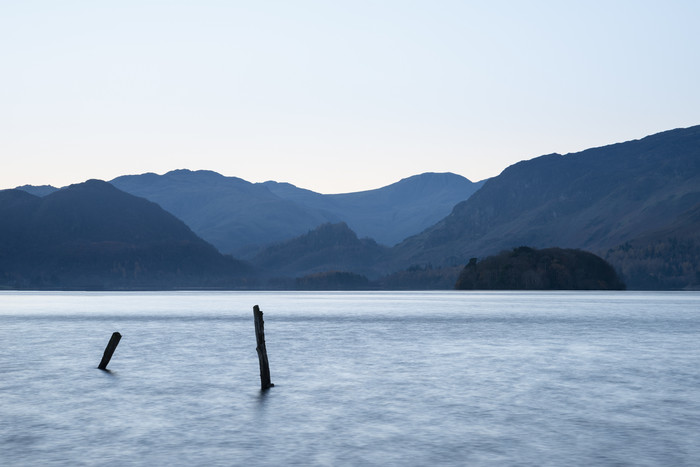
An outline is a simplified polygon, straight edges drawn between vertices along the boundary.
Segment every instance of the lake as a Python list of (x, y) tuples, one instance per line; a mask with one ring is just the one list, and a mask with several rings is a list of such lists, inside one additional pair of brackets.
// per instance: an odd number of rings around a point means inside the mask
[[(346, 465), (350, 466), (515, 465), (700, 465), (700, 292), (150, 292), (138, 293), (0, 292), (0, 464), (9, 466), (58, 465)], [(263, 311), (273, 388), (261, 393), (252, 309), (257, 304)], [(106, 371), (96, 369), (113, 331), (119, 331), (123, 337)]]

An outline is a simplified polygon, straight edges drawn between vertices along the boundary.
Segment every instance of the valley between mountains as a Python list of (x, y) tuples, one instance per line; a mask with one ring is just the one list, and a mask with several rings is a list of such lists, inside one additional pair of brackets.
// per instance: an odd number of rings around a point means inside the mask
[(700, 289), (700, 126), (663, 132), (636, 140), (564, 155), (549, 154), (514, 164), (492, 179), (476, 182), (452, 173), (423, 173), (376, 190), (330, 195), (317, 193), (280, 182), (253, 183), (209, 171), (178, 170), (159, 175), (151, 173), (118, 177), (108, 182), (93, 180), (63, 188), (26, 186), (0, 191), (0, 287), (21, 289), (304, 288), (371, 289), (452, 289), (459, 274), (473, 257), (478, 260), (523, 246), (540, 249), (554, 247), (585, 250), (608, 260), (629, 289)]

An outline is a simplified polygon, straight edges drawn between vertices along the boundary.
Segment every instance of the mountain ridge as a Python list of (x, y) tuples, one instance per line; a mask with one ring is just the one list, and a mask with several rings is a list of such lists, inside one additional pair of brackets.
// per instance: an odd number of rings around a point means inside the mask
[(220, 251), (241, 257), (249, 256), (261, 246), (302, 234), (308, 230), (309, 225), (316, 226), (329, 220), (324, 217), (309, 211), (293, 203), (279, 198), (262, 185), (251, 183), (236, 177), (227, 177), (211, 171), (192, 171), (181, 169), (163, 175), (149, 174), (123, 176), (109, 181), (116, 187), (134, 195), (154, 201), (189, 225), (197, 234), (217, 247)]
[(481, 186), (481, 182), (474, 183), (459, 175), (426, 173), (407, 178), (393, 184), (373, 190), (345, 194), (325, 195), (284, 183), (273, 182), (253, 183), (234, 177), (227, 177), (211, 171), (190, 171), (181, 169), (161, 175), (145, 174), (119, 177), (109, 182), (126, 192), (152, 200), (187, 223), (199, 235), (222, 251), (248, 260), (264, 247), (302, 235), (322, 224), (344, 222), (362, 237), (372, 237), (380, 243), (395, 243), (431, 225), (448, 213), (456, 203), (467, 198)]
[(452, 265), (466, 262), (472, 257), (481, 257), (520, 245), (542, 248), (553, 246), (585, 249), (604, 257), (607, 251), (623, 243), (669, 226), (700, 203), (700, 125), (684, 129), (671, 130), (636, 140), (565, 155), (547, 155), (517, 163), (507, 168), (498, 176), (488, 180), (480, 190), (467, 200), (456, 205), (451, 214), (433, 226), (395, 246), (392, 266), (396, 268), (416, 263)]
[(195, 235), (188, 226), (153, 202), (122, 192), (107, 182), (89, 180), (40, 197), (18, 190), (0, 190), (0, 216), (4, 221), (0, 226), (0, 285), (12, 288), (65, 289), (110, 289), (202, 287), (237, 287), (255, 275), (250, 266), (219, 253), (214, 247)]
[[(119, 177), (118, 181), (167, 197), (174, 183), (180, 185), (180, 196), (171, 199), (174, 208), (188, 209), (214, 225), (223, 236), (229, 235), (231, 217), (248, 216), (262, 234), (275, 231), (277, 238), (267, 238), (245, 248), (249, 258), (255, 258), (275, 273), (291, 276), (323, 274), (325, 267), (343, 273), (365, 274), (373, 280), (382, 275), (394, 275), (387, 283), (421, 285), (421, 277), (432, 276), (431, 283), (438, 287), (449, 282), (452, 274), (474, 257), (481, 258), (525, 244), (539, 249), (552, 247), (587, 250), (611, 262), (630, 288), (700, 288), (700, 126), (666, 131), (635, 140), (602, 146), (564, 155), (548, 154), (508, 166), (496, 177), (475, 184), (455, 174), (421, 174), (377, 190), (325, 196), (287, 183), (267, 182), (257, 184), (207, 171), (176, 170), (162, 176), (155, 174)], [(477, 191), (450, 207), (446, 216), (390, 248), (368, 241), (368, 235), (356, 234), (352, 224), (353, 208), (362, 213), (367, 202), (382, 206), (374, 214), (388, 226), (401, 223), (389, 214), (395, 198), (405, 202), (400, 214), (415, 218), (420, 216), (410, 208), (427, 211), (440, 196), (440, 191), (421, 192), (421, 186), (448, 185), (450, 180)], [(228, 216), (220, 214), (213, 205), (224, 198), (235, 208)], [(7, 206), (35, 203), (32, 199), (15, 194)], [(294, 237), (286, 224), (298, 220)], [(321, 250), (336, 256), (334, 262), (328, 262)], [(308, 241), (323, 238), (323, 248)], [(338, 244), (325, 251), (336, 234)], [(251, 239), (251, 232), (238, 232), (242, 237)], [(272, 218), (275, 223), (262, 225), (262, 220)], [(414, 200), (423, 197), (427, 201), (421, 206)], [(246, 206), (245, 195), (256, 201)], [(343, 210), (346, 221), (335, 214)], [(210, 189), (202, 193), (201, 185)]]

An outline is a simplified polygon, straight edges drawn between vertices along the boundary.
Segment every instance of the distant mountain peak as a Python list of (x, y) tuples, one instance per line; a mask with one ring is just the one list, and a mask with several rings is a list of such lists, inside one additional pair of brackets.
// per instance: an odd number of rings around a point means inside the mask
[(179, 169), (162, 175), (126, 176), (116, 178), (110, 182), (125, 191), (155, 202), (187, 223), (194, 231), (226, 253), (249, 259), (260, 249), (277, 242), (296, 237), (324, 223), (344, 222), (361, 237), (370, 237), (385, 245), (392, 245), (430, 226), (448, 214), (457, 203), (466, 199), (482, 185), (452, 173), (427, 173), (408, 178), (385, 187), (367, 191), (334, 195), (324, 195), (283, 182), (251, 183), (235, 177), (226, 177), (214, 171)]
[(436, 180), (465, 180), (471, 182), (469, 179), (461, 175), (450, 172), (425, 172), (420, 174), (414, 175), (401, 179), (398, 183), (405, 182), (413, 180), (425, 179)]
[(202, 169), (195, 170), (185, 169), (176, 169), (167, 172), (163, 175), (168, 176), (190, 176), (194, 175), (201, 176), (209, 176), (218, 178), (225, 176), (215, 171)]
[(200, 180), (214, 180), (219, 182), (225, 180), (241, 182), (249, 184), (252, 183), (238, 177), (227, 176), (215, 171), (203, 169), (194, 170), (186, 169), (177, 169), (168, 172), (163, 175), (163, 177), (186, 179), (189, 180), (195, 179)]
[(54, 192), (59, 189), (51, 185), (41, 185), (37, 186), (29, 185), (23, 185), (15, 188), (15, 189), (19, 190), (41, 197), (45, 196)]

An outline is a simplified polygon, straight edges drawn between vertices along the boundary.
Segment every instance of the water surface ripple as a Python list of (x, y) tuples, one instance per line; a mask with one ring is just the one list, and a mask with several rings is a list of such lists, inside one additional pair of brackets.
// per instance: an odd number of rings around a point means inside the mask
[[(0, 292), (0, 465), (56, 465), (414, 465), (700, 465), (700, 293), (574, 292), (530, 293), (504, 292), (302, 293), (258, 292), (98, 293)], [(261, 393), (251, 307), (257, 303), (264, 312), (267, 345), (274, 388)], [(123, 336), (107, 372), (95, 369), (113, 330)]]

